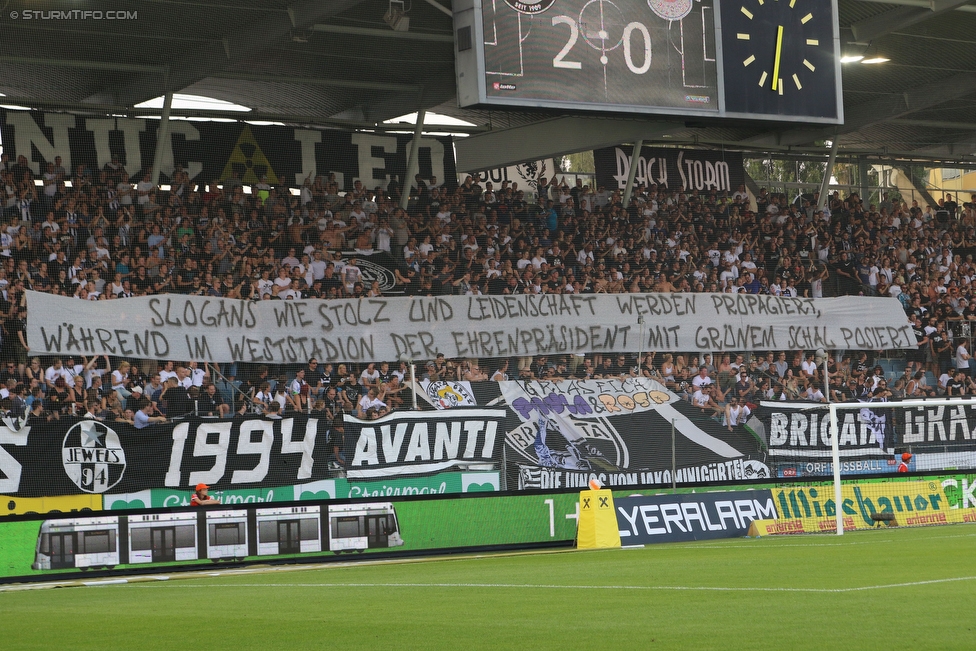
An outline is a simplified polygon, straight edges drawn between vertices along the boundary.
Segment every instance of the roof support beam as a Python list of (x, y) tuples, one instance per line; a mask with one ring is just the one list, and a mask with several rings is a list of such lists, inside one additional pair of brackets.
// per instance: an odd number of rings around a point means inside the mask
[(489, 169), (529, 160), (534, 160), (640, 140), (657, 138), (672, 131), (684, 129), (683, 123), (655, 122), (650, 121), (579, 117), (561, 117), (524, 126), (490, 132), (471, 136), (455, 143), (458, 170), (463, 172)]
[(453, 18), (453, 11), (450, 9), (439, 3), (435, 0), (425, 0), (428, 4), (450, 17)]
[(855, 22), (851, 26), (855, 41), (867, 43), (892, 32), (927, 20), (946, 12), (968, 4), (970, 0), (931, 0), (928, 8), (902, 6), (890, 10), (878, 15)]
[(316, 24), (311, 27), (312, 31), (337, 34), (399, 39), (434, 42), (453, 43), (454, 39), (453, 34), (440, 34), (409, 31), (405, 32), (388, 29), (366, 28), (328, 24)]
[(76, 59), (63, 59), (9, 56), (0, 56), (0, 63), (70, 68), (78, 69), (112, 71), (144, 73), (164, 73), (168, 70), (166, 65), (152, 65), (130, 64), (119, 62), (96, 61)]
[(366, 90), (412, 92), (420, 92), (420, 86), (409, 84), (386, 82), (378, 82), (362, 80), (350, 80), (329, 78), (307, 77), (289, 77), (273, 75), (232, 72), (221, 72), (210, 78), (233, 80), (274, 83), (318, 86)]

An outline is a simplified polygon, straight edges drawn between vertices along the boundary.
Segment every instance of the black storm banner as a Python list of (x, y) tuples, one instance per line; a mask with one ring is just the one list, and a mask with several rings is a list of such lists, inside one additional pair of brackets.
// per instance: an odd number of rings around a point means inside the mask
[[(404, 178), (412, 136), (254, 125), (243, 122), (231, 123), (195, 122), (172, 120), (170, 124), (170, 135), (163, 143), (161, 177), (169, 180), (176, 166), (181, 166), (193, 181), (204, 183), (229, 178), (236, 170), (245, 184), (257, 183), (265, 176), (270, 184), (300, 186), (308, 177), (334, 173), (340, 190), (352, 190), (357, 179), (369, 189), (379, 185), (385, 188), (393, 176)], [(0, 127), (4, 149), (14, 161), (23, 154), (35, 175), (42, 174), (47, 163), (60, 156), (64, 168), (70, 172), (80, 164), (99, 171), (114, 158), (124, 165), (134, 184), (151, 166), (154, 160), (159, 119), (102, 117), (96, 118), (57, 113), (0, 110)], [(434, 177), (450, 186), (456, 182), (457, 175), (451, 138), (422, 138), (418, 158), (422, 178)]]
[[(737, 152), (655, 148), (642, 147), (634, 182), (648, 186), (652, 184), (674, 191), (684, 188), (688, 192), (726, 191), (730, 194), (745, 182), (742, 154)], [(625, 188), (630, 168), (633, 147), (622, 145), (594, 150), (596, 184), (611, 191)]]

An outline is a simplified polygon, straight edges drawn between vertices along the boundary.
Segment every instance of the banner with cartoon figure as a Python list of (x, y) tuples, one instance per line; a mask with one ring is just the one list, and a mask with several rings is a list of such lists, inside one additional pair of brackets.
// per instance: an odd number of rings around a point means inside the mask
[(768, 477), (769, 473), (757, 438), (741, 426), (730, 428), (681, 399), (657, 381), (642, 376), (626, 379), (552, 382), (516, 381), (499, 383), (500, 392), (513, 413), (512, 424), (506, 435), (509, 487), (521, 489), (550, 488), (584, 488), (594, 476), (609, 486), (669, 485), (673, 483), (735, 481)]

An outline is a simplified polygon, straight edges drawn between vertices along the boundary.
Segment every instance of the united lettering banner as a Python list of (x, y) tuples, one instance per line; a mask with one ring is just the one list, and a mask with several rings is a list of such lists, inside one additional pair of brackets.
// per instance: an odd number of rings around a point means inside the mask
[[(731, 193), (745, 182), (742, 154), (737, 152), (674, 149), (642, 147), (634, 182), (648, 186), (655, 184), (659, 187), (675, 190), (683, 188), (687, 191), (725, 191)], [(611, 190), (625, 188), (630, 169), (633, 147), (623, 145), (594, 150), (596, 184)]]
[[(251, 302), (198, 296), (166, 295), (93, 302), (28, 291), (28, 341), (32, 354), (114, 355), (156, 359), (193, 359), (199, 361), (285, 363), (303, 362), (313, 357), (332, 362), (362, 362), (399, 359), (404, 354), (415, 359), (431, 359), (441, 352), (450, 357), (490, 357), (585, 353), (631, 352), (639, 349), (663, 351), (758, 351), (782, 349), (880, 349), (915, 348), (916, 340), (898, 300), (891, 298), (850, 297), (807, 299), (738, 294), (621, 294), (407, 297), (391, 297), (360, 299)], [(646, 316), (647, 328), (636, 325), (639, 316)]]
[[(206, 183), (231, 177), (231, 171), (238, 171), (244, 183), (256, 183), (265, 175), (269, 182), (295, 186), (318, 174), (334, 173), (340, 190), (352, 190), (357, 179), (370, 188), (380, 185), (385, 188), (393, 176), (405, 177), (411, 136), (252, 125), (243, 122), (229, 123), (174, 121), (169, 124), (170, 135), (163, 143), (161, 171), (164, 178), (170, 178), (177, 164), (182, 166), (193, 180)], [(25, 156), (35, 175), (42, 173), (46, 164), (60, 155), (65, 169), (71, 171), (80, 163), (99, 171), (115, 157), (124, 165), (135, 183), (154, 161), (159, 120), (155, 119), (77, 116), (69, 114), (0, 110), (0, 128), (4, 150), (14, 161), (19, 154)], [(429, 138), (422, 138), (418, 156), (420, 175), (426, 179), (432, 176), (454, 188), (457, 176), (451, 138)]]
[(614, 498), (614, 503), (622, 545), (632, 545), (741, 537), (747, 535), (752, 521), (778, 518), (776, 507), (770, 490), (644, 496)]

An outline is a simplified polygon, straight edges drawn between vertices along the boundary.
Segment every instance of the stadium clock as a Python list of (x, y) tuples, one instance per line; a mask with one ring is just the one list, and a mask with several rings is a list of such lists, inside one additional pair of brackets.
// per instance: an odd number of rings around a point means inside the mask
[(726, 112), (733, 113), (802, 116), (818, 118), (836, 118), (838, 114), (838, 91), (836, 82), (834, 28), (836, 14), (831, 0), (721, 0), (725, 95)]

